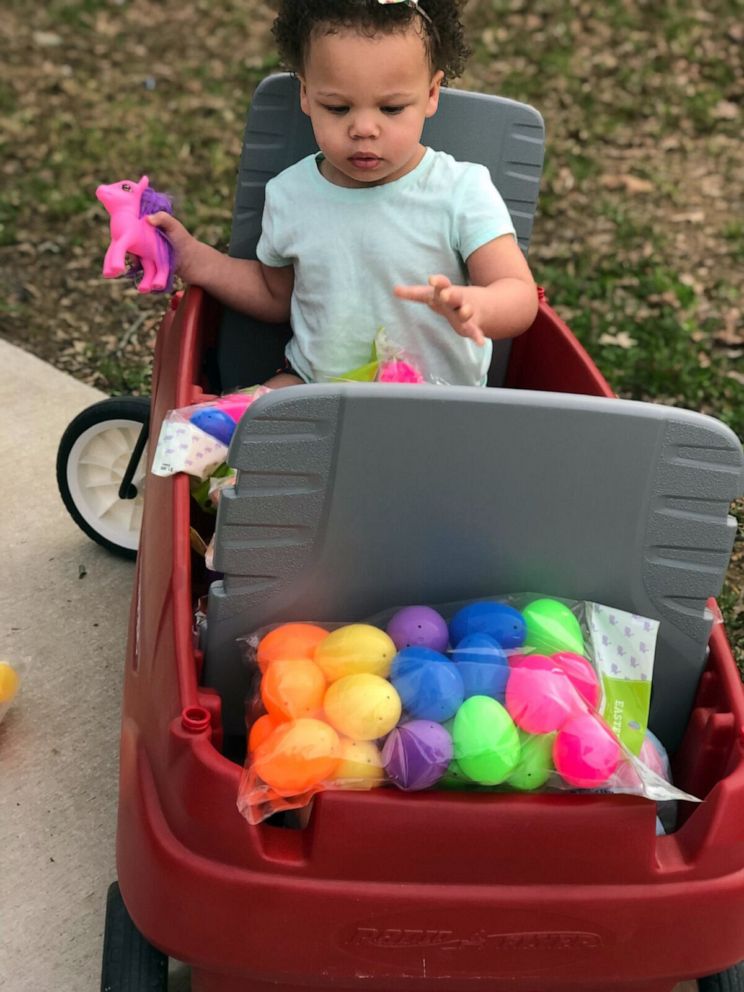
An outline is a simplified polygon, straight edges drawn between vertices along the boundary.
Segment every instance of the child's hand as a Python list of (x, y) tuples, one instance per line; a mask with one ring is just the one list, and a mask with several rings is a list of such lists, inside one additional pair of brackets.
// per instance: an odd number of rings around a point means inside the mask
[(186, 229), (175, 217), (164, 211), (160, 211), (145, 217), (149, 223), (160, 230), (174, 248), (176, 272), (185, 282), (190, 284), (198, 282), (200, 265), (200, 252), (204, 246), (195, 238)]
[(394, 287), (394, 294), (399, 298), (427, 304), (436, 312), (445, 317), (457, 334), (471, 339), (481, 347), (486, 341), (475, 307), (466, 299), (467, 287), (456, 286), (444, 275), (429, 276), (428, 285), (398, 286)]

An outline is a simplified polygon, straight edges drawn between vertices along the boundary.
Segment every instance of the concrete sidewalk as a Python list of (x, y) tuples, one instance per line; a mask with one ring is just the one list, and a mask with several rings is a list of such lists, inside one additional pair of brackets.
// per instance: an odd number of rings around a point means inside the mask
[(0, 658), (21, 668), (21, 692), (0, 726), (0, 846), (4, 862), (0, 874), (0, 988), (12, 992), (85, 992), (98, 989), (106, 889), (115, 876), (114, 852), (121, 683), (129, 602), (135, 566), (94, 545), (74, 524), (59, 498), (55, 476), (56, 449), (65, 427), (77, 412), (101, 398), (101, 394), (1, 340), (0, 361), (4, 370), (3, 402), (4, 422), (0, 437), (0, 456), (5, 482), (5, 505), (0, 526), (5, 563), (0, 580), (0, 598), (5, 616), (0, 629)]

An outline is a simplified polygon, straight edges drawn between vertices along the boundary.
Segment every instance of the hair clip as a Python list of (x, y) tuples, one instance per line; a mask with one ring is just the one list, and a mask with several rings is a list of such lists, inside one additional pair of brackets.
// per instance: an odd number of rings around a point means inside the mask
[(432, 24), (431, 18), (425, 10), (420, 5), (416, 0), (376, 0), (380, 5), (384, 5), (401, 3), (405, 3), (416, 11), (427, 21)]

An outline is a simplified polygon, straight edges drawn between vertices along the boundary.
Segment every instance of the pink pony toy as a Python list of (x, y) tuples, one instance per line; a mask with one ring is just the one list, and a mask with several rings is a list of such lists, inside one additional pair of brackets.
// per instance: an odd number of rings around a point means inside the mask
[[(136, 280), (141, 275), (137, 288), (140, 293), (171, 291), (174, 263), (172, 246), (163, 233), (148, 222), (146, 216), (160, 211), (173, 212), (170, 198), (152, 189), (147, 176), (142, 176), (139, 182), (124, 180), (108, 185), (100, 185), (96, 190), (96, 197), (103, 204), (110, 216), (111, 241), (104, 258), (103, 273), (104, 278), (115, 278), (124, 274)], [(127, 253), (135, 257), (135, 264), (127, 268), (126, 257)]]

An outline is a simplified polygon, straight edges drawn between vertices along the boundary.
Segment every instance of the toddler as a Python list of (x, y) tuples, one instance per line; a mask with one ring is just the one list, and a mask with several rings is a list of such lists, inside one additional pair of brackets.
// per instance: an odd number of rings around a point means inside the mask
[(369, 361), (373, 340), (380, 327), (418, 363), (427, 378), (452, 384), (485, 385), (493, 339), (515, 337), (532, 324), (537, 308), (536, 286), (517, 243), (507, 208), (483, 166), (459, 162), (420, 143), (425, 120), (436, 113), (441, 85), (461, 71), (467, 53), (460, 16), (461, 0), (282, 0), (273, 30), (283, 62), (299, 79), (301, 108), (309, 116), (320, 151), (291, 166), (267, 184), (262, 233), (257, 249), (258, 261), (231, 258), (194, 239), (173, 217), (159, 212), (149, 219), (172, 240), (179, 274), (187, 282), (200, 285), (225, 304), (269, 323), (290, 320), (294, 332), (286, 350), (286, 366), (265, 384), (271, 388), (332, 379)]

